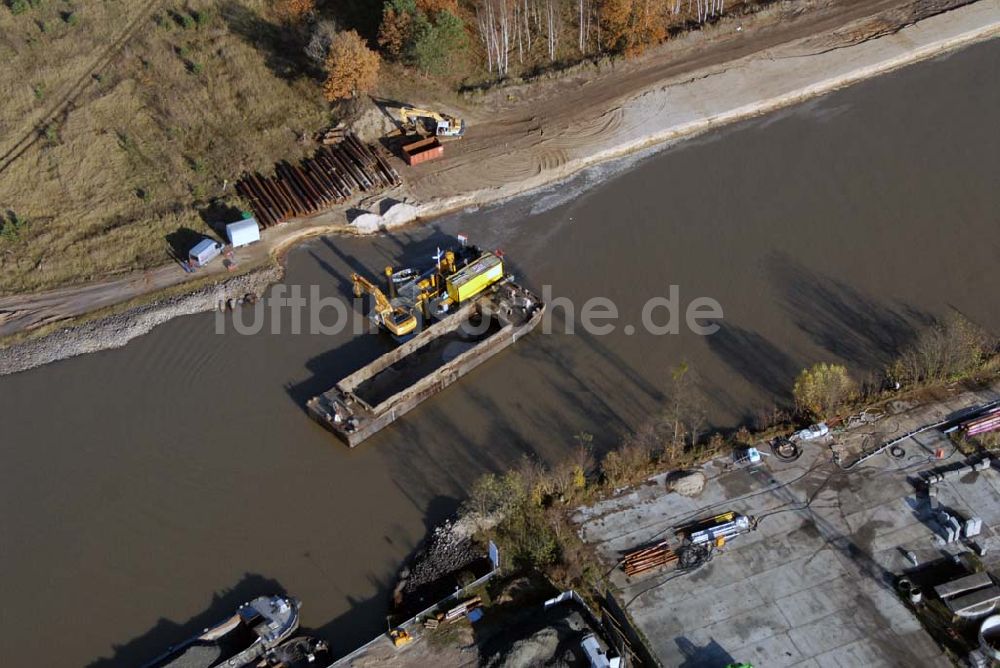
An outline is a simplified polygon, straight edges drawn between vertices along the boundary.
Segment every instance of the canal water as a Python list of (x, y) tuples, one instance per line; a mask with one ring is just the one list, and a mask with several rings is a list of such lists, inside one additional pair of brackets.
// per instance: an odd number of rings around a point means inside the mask
[[(433, 523), (454, 511), (474, 477), (529, 455), (552, 461), (567, 452), (574, 434), (588, 430), (604, 448), (658, 410), (674, 367), (685, 360), (696, 378), (707, 417), (717, 426), (730, 427), (787, 398), (797, 370), (816, 360), (844, 361), (860, 376), (882, 366), (917, 324), (955, 310), (1000, 333), (996, 286), (1000, 243), (1000, 140), (995, 121), (1000, 102), (1000, 41), (994, 41), (833, 94), (806, 105), (687, 142), (647, 159), (598, 168), (562, 186), (493, 208), (464, 213), (374, 239), (319, 239), (290, 253), (286, 285), (319, 286), (324, 295), (349, 295), (351, 270), (377, 274), (387, 262), (425, 262), (448, 236), (461, 232), (487, 248), (503, 248), (514, 271), (532, 287), (572, 301), (578, 312), (589, 297), (608, 297), (620, 316), (611, 334), (561, 333), (569, 317), (559, 308), (551, 334), (536, 332), (355, 450), (349, 450), (305, 416), (304, 401), (387, 349), (379, 336), (292, 334), (287, 316), (279, 333), (217, 335), (212, 313), (176, 319), (119, 350), (95, 353), (1, 379), (0, 580), (4, 594), (0, 639), (5, 665), (136, 665), (220, 618), (254, 594), (283, 589), (303, 600), (303, 621), (342, 653), (382, 630), (395, 571)], [(669, 297), (674, 284), (682, 308), (698, 297), (715, 298), (725, 313), (718, 333), (652, 335), (641, 326), (641, 309), (650, 298)]]

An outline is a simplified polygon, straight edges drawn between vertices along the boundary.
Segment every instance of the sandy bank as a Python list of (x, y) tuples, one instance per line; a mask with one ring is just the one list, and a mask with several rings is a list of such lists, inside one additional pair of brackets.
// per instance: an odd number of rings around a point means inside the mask
[(574, 116), (539, 117), (518, 142), (511, 142), (506, 153), (490, 157), (488, 170), (476, 165), (484, 160), (478, 147), (467, 148), (435, 172), (405, 174), (408, 189), (417, 203), (417, 217), (430, 217), (461, 208), (498, 201), (563, 180), (588, 167), (654, 146), (688, 138), (733, 122), (764, 114), (965, 46), (1000, 35), (1000, 0), (984, 0), (918, 22), (884, 35), (885, 20), (860, 21), (829, 34), (807, 38), (669, 81), (661, 82), (615, 100), (601, 109), (590, 105)]

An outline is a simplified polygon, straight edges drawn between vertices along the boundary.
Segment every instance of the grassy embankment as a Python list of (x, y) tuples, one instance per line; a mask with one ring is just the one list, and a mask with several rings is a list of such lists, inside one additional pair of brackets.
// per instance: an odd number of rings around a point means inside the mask
[(0, 295), (81, 282), (168, 262), (171, 241), (181, 242), (232, 215), (232, 182), (245, 170), (268, 170), (277, 159), (295, 159), (307, 151), (300, 141), (329, 122), (327, 107), (316, 93), (318, 84), (282, 56), (282, 31), (261, 0), (171, 3), (129, 2), (125, 0), (33, 0), (14, 13), (12, 0), (0, 10), (0, 88), (10, 92), (0, 113), (0, 212), (5, 220), (0, 238)]

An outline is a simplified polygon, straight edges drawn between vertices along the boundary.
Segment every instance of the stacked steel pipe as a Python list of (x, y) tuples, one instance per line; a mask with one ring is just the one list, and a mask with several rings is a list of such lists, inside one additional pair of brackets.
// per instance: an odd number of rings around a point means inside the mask
[(996, 407), (988, 411), (984, 414), (973, 419), (967, 421), (962, 425), (968, 435), (972, 436), (986, 433), (1000, 429), (1000, 407)]
[(341, 126), (335, 127), (325, 131), (318, 136), (318, 141), (325, 145), (335, 145), (341, 143), (349, 132)]
[(276, 165), (274, 177), (266, 177), (256, 173), (246, 175), (236, 185), (236, 192), (250, 201), (259, 222), (266, 228), (294, 217), (310, 215), (344, 202), (357, 192), (373, 192), (402, 183), (399, 174), (389, 163), (384, 153), (376, 147), (364, 143), (348, 132), (337, 146), (322, 146), (312, 158), (303, 160), (298, 166), (283, 162)]
[(665, 541), (652, 546), (636, 550), (625, 555), (623, 562), (623, 568), (627, 576), (634, 576), (653, 569), (672, 564), (678, 561), (678, 556)]

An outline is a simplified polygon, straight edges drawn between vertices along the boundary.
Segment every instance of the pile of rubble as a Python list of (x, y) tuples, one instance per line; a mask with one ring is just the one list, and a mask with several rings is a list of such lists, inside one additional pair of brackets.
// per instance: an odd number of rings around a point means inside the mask
[(399, 607), (405, 600), (426, 598), (420, 594), (441, 581), (460, 572), (484, 557), (483, 551), (472, 539), (472, 532), (468, 530), (464, 523), (447, 521), (436, 528), (427, 541), (426, 545), (415, 554), (409, 565), (400, 572), (399, 582), (394, 592), (394, 603)]

